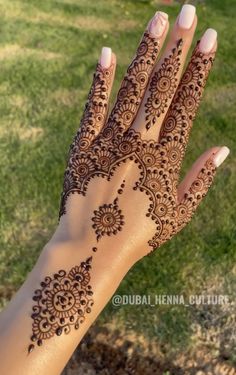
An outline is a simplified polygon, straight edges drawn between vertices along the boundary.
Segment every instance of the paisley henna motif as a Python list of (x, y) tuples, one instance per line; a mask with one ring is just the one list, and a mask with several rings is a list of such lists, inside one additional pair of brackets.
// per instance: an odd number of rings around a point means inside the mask
[(33, 297), (35, 304), (32, 309), (32, 314), (31, 316), (33, 320), (32, 329), (31, 343), (28, 348), (28, 352), (32, 352), (35, 346), (36, 345), (41, 346), (46, 339), (49, 339), (55, 335), (59, 336), (63, 333), (67, 334), (71, 331), (71, 327), (78, 329), (85, 319), (86, 314), (90, 313), (94, 302), (92, 298), (93, 292), (91, 286), (89, 285), (90, 277), (91, 262), (92, 258), (91, 257), (77, 266), (73, 267), (68, 273), (64, 270), (61, 270), (52, 276), (47, 276), (41, 284), (41, 288), (36, 290)]
[[(90, 180), (95, 177), (103, 177), (109, 180), (121, 163), (131, 160), (138, 164), (140, 172), (139, 177), (135, 184), (134, 189), (144, 193), (149, 197), (149, 204), (146, 214), (156, 224), (156, 231), (147, 244), (154, 250), (180, 230), (189, 220), (211, 183), (215, 170), (212, 161), (208, 161), (182, 202), (178, 202), (177, 195), (177, 188), (181, 163), (184, 156), (188, 136), (202, 93), (209, 72), (213, 61), (213, 55), (203, 56), (199, 51), (197, 46), (177, 90), (162, 127), (159, 142), (143, 140), (141, 134), (134, 130), (131, 126), (134, 120), (140, 100), (143, 96), (147, 81), (145, 77), (147, 66), (152, 65), (155, 57), (157, 47), (153, 39), (146, 32), (135, 57), (135, 59), (129, 68), (119, 92), (116, 104), (104, 128), (94, 140), (89, 148), (85, 151), (76, 147), (71, 149), (67, 168), (65, 174), (64, 188), (61, 203), (60, 216), (66, 212), (66, 201), (69, 195), (75, 193), (85, 195)], [(156, 99), (165, 104), (176, 88), (176, 77), (179, 67), (179, 56), (181, 52), (181, 41), (169, 57), (164, 62), (159, 72), (154, 74), (150, 87), (151, 96), (146, 106), (147, 114), (145, 126), (148, 128), (153, 125), (158, 114), (152, 110), (153, 103)], [(117, 198), (112, 203), (101, 206), (95, 211), (92, 219), (95, 232), (98, 240), (104, 235), (110, 235), (118, 233), (124, 225), (123, 214), (119, 208)]]

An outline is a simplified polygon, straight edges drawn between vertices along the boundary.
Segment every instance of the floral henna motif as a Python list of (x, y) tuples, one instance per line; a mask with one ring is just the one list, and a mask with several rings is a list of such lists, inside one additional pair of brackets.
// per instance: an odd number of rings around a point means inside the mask
[[(116, 234), (121, 231), (124, 224), (124, 216), (121, 209), (119, 209), (118, 202), (118, 198), (115, 198), (112, 204), (105, 204), (99, 207), (99, 209), (94, 211), (94, 215), (92, 218), (93, 224), (92, 226), (95, 230), (97, 237), (97, 242), (102, 236), (106, 235), (111, 236), (112, 234)], [(125, 186), (125, 180), (121, 185), (120, 189), (118, 189), (118, 194), (122, 194)]]
[(89, 285), (91, 264), (92, 256), (85, 261), (81, 263), (80, 266), (75, 266), (67, 273), (63, 270), (59, 271), (51, 277), (47, 276), (41, 284), (41, 288), (36, 290), (32, 299), (37, 303), (32, 307), (33, 312), (31, 316), (33, 320), (32, 329), (31, 343), (28, 348), (28, 353), (32, 352), (36, 344), (40, 346), (42, 345), (44, 340), (49, 339), (55, 335), (60, 336), (63, 332), (67, 335), (70, 331), (72, 326), (76, 329), (78, 329), (85, 319), (86, 314), (90, 313), (94, 302), (91, 297), (93, 293), (91, 285)]
[[(145, 35), (134, 61), (128, 69), (128, 74), (124, 80), (118, 96), (117, 102), (111, 115), (104, 128), (92, 143), (87, 151), (75, 149), (71, 151), (65, 175), (64, 189), (61, 203), (60, 216), (65, 213), (66, 200), (70, 194), (77, 193), (85, 195), (90, 180), (95, 177), (102, 177), (109, 180), (121, 163), (131, 160), (138, 164), (140, 175), (133, 188), (148, 195), (149, 199), (146, 216), (153, 220), (156, 226), (155, 234), (148, 243), (154, 250), (180, 230), (190, 219), (194, 211), (212, 180), (215, 171), (212, 162), (207, 164), (190, 190), (188, 197), (179, 203), (177, 197), (177, 188), (181, 164), (185, 151), (187, 137), (210, 69), (213, 61), (213, 54), (206, 57), (201, 54), (197, 47), (180, 84), (181, 89), (178, 89), (164, 123), (159, 142), (143, 140), (140, 133), (130, 127), (136, 112), (136, 99), (139, 104), (139, 93), (143, 94), (142, 88), (147, 84), (139, 74), (138, 61), (142, 67), (146, 60), (145, 52), (149, 51), (148, 60), (155, 52), (155, 45), (152, 38)], [(124, 226), (123, 215), (118, 206), (118, 198), (111, 203), (101, 206), (95, 211), (92, 220), (98, 240), (104, 235), (113, 235)], [(175, 88), (179, 62), (178, 57), (181, 52), (181, 42), (164, 63), (169, 74), (160, 73), (159, 79), (163, 78), (161, 88), (168, 84), (169, 89), (168, 94), (160, 91), (160, 97), (165, 101)], [(150, 111), (148, 121), (152, 121), (153, 117)], [(155, 85), (159, 87), (161, 83), (156, 81)], [(141, 83), (136, 81), (138, 76)]]
[(157, 119), (161, 114), (165, 112), (166, 108), (168, 107), (168, 103), (171, 99), (176, 89), (178, 81), (176, 77), (179, 70), (180, 62), (180, 56), (182, 52), (182, 48), (183, 40), (178, 40), (177, 47), (173, 49), (171, 55), (167, 58), (165, 58), (159, 70), (155, 72), (151, 80), (150, 87), (150, 95), (147, 100), (145, 104), (145, 113), (147, 113), (146, 120), (146, 129), (149, 130), (151, 126), (155, 125)]

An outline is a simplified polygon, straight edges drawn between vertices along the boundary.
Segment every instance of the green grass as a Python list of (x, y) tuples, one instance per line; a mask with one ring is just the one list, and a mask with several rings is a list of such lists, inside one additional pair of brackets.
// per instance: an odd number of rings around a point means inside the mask
[[(0, 301), (3, 305), (24, 280), (56, 225), (61, 187), (67, 151), (80, 119), (96, 62), (103, 44), (109, 46), (117, 53), (118, 65), (113, 97), (126, 67), (132, 57), (144, 26), (156, 10), (155, 1), (133, 1), (99, 0), (95, 2), (70, 0), (0, 0), (1, 11), (0, 26), (0, 115), (0, 197)], [(227, 145), (231, 150), (231, 156), (219, 171), (213, 188), (190, 225), (174, 239), (151, 256), (136, 265), (121, 284), (118, 294), (198, 294), (214, 285), (216, 293), (225, 293), (235, 297), (236, 224), (235, 187), (236, 183), (234, 155), (236, 150), (235, 107), (236, 91), (235, 87), (236, 49), (234, 43), (236, 30), (235, 23), (236, 4), (234, 0), (209, 0), (198, 4), (197, 10), (199, 22), (195, 38), (196, 41), (208, 26), (218, 29), (219, 47), (216, 60), (200, 110), (194, 125), (183, 171), (187, 170), (195, 159), (207, 148), (216, 145)], [(197, 322), (195, 309), (181, 306), (133, 307), (114, 308), (109, 303), (99, 321), (109, 321), (111, 315), (122, 325), (157, 341), (166, 350), (174, 352), (185, 350), (193, 344), (192, 322)], [(179, 11), (179, 4), (168, 7), (161, 6), (161, 10), (168, 12), (172, 24)], [(201, 319), (197, 321), (202, 329), (205, 321)], [(216, 312), (221, 320), (222, 310)], [(222, 330), (228, 328), (224, 323)]]

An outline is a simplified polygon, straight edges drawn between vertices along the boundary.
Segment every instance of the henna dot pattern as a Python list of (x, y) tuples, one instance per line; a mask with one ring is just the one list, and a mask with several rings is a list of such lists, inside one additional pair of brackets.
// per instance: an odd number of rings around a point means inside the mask
[(33, 297), (35, 304), (32, 309), (32, 314), (31, 316), (33, 320), (32, 329), (31, 343), (28, 348), (29, 353), (33, 351), (36, 345), (41, 346), (46, 339), (49, 339), (55, 335), (59, 336), (64, 333), (67, 334), (71, 331), (71, 327), (78, 329), (85, 319), (86, 314), (90, 313), (94, 302), (92, 298), (93, 293), (90, 284), (90, 273), (92, 257), (83, 262), (78, 266), (73, 267), (67, 274), (65, 270), (60, 270), (52, 276), (47, 276), (40, 284), (41, 288), (36, 290)]

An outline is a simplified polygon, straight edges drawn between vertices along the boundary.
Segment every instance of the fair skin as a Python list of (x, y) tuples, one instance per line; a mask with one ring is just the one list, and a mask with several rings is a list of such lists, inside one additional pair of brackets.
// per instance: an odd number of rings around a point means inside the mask
[[(128, 75), (125, 97), (110, 123), (125, 125), (134, 130), (129, 139), (130, 144), (139, 147), (136, 154), (124, 160), (125, 149), (117, 156), (120, 149), (120, 140), (124, 141), (123, 135), (113, 139), (106, 149), (101, 146), (107, 147), (102, 131), (109, 124), (99, 119), (95, 123), (95, 131), (89, 132), (94, 123), (90, 120), (88, 128), (85, 120), (71, 150), (67, 171), (67, 181), (64, 186), (65, 197), (58, 226), (50, 241), (46, 244), (35, 266), (20, 289), (0, 316), (0, 352), (1, 374), (36, 374), (60, 374), (81, 339), (107, 303), (130, 268), (152, 250), (168, 240), (186, 225), (211, 184), (215, 170), (228, 155), (228, 148), (220, 146), (212, 147), (200, 156), (180, 184), (177, 179), (187, 143), (189, 132), (195, 112), (195, 94), (201, 93), (209, 71), (194, 68), (207, 66), (211, 56), (214, 56), (217, 46), (217, 33), (211, 29), (204, 34), (189, 67), (193, 81), (196, 76), (200, 91), (192, 90), (192, 80), (186, 90), (188, 75), (181, 81), (188, 52), (191, 46), (197, 23), (195, 8), (187, 5), (178, 17), (168, 39), (165, 49), (157, 59), (157, 55), (167, 36), (169, 27), (168, 16), (162, 13), (156, 14), (147, 27), (148, 48), (158, 47), (153, 53), (153, 64), (150, 70), (150, 62), (145, 66), (149, 52), (145, 52), (144, 43), (140, 48), (133, 66)], [(71, 269), (92, 256), (91, 270), (89, 274), (92, 291), (93, 306), (78, 330), (72, 327), (69, 334), (54, 334), (49, 338), (44, 338), (37, 344), (29, 339), (32, 335), (32, 325), (39, 317), (31, 318), (33, 302), (32, 297), (46, 276), (51, 276), (63, 269), (68, 274)], [(86, 114), (92, 116), (106, 108), (115, 73), (116, 56), (106, 47), (102, 53), (98, 69), (101, 79), (90, 94), (90, 103)], [(106, 162), (115, 157), (114, 168), (107, 171), (97, 163), (90, 179), (86, 180), (86, 175), (82, 176), (80, 156), (91, 168), (101, 159), (96, 159), (101, 153), (107, 155)], [(189, 119), (181, 131), (181, 139), (177, 133), (177, 126), (171, 131), (166, 122), (172, 103), (176, 121), (181, 112), (181, 124), (185, 124), (186, 115)], [(79, 139), (90, 143), (89, 148), (98, 139), (96, 149), (88, 148), (85, 154), (80, 148), (77, 158), (77, 143)], [(151, 119), (151, 127), (147, 130), (147, 109), (150, 102), (154, 115)], [(158, 91), (151, 83), (156, 72), (162, 89)], [(98, 94), (103, 104), (99, 107), (96, 96), (105, 81), (107, 87)], [(151, 162), (153, 149), (156, 163), (161, 159), (161, 164), (152, 169)], [(106, 218), (107, 222), (101, 222), (101, 212), (107, 211)], [(133, 189), (137, 181), (143, 184), (142, 188)], [(155, 112), (162, 104), (161, 100), (165, 100), (165, 104), (160, 112)], [(50, 310), (50, 305), (47, 300), (42, 304)], [(166, 82), (171, 84), (166, 97)], [(80, 138), (83, 131), (87, 131), (85, 139)], [(177, 143), (171, 150), (168, 142)], [(164, 64), (170, 55), (172, 60), (166, 65)], [(151, 151), (147, 158), (145, 152), (149, 147)], [(59, 307), (64, 303), (61, 293)], [(110, 73), (110, 79), (106, 81), (106, 72)], [(175, 75), (171, 75), (175, 66), (177, 66)], [(159, 145), (155, 142), (161, 142), (164, 136), (165, 142)], [(38, 340), (43, 331), (36, 334)], [(129, 96), (133, 98), (130, 102), (126, 101)], [(81, 183), (87, 187), (82, 191)], [(145, 162), (138, 161), (139, 155)], [(170, 142), (172, 133), (175, 137)], [(147, 143), (154, 139), (154, 144)], [(158, 185), (157, 193), (154, 187)], [(118, 221), (112, 224), (113, 219)]]

